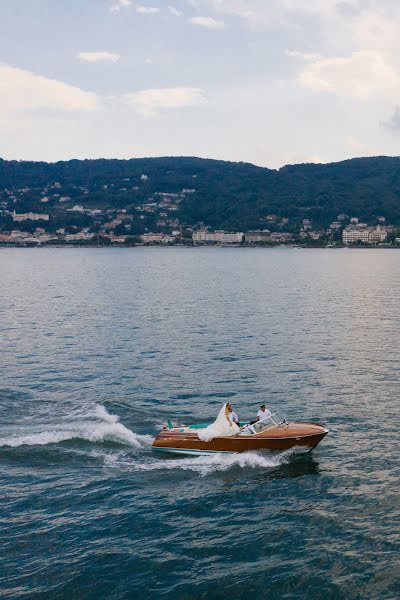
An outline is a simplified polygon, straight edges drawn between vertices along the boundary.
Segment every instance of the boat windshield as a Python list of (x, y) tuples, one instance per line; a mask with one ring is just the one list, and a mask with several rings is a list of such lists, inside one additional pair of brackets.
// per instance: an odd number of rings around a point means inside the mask
[(256, 434), (276, 426), (280, 425), (285, 422), (285, 419), (281, 417), (281, 415), (277, 412), (268, 417), (267, 417), (255, 423), (246, 425), (242, 430), (243, 433), (247, 435), (252, 434)]

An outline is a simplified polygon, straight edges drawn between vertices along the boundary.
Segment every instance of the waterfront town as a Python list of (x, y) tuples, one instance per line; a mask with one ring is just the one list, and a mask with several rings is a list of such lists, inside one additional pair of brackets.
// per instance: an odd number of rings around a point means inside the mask
[[(364, 222), (355, 215), (340, 214), (325, 228), (317, 227), (309, 217), (297, 221), (274, 214), (267, 214), (260, 219), (260, 227), (246, 231), (233, 231), (217, 230), (202, 222), (189, 224), (180, 218), (180, 206), (186, 197), (196, 193), (196, 188), (186, 188), (177, 193), (160, 191), (123, 208), (115, 208), (90, 200), (90, 190), (83, 187), (79, 189), (80, 202), (75, 202), (77, 189), (62, 190), (60, 183), (54, 182), (41, 190), (26, 188), (0, 191), (0, 245), (23, 246), (65, 245), (122, 246), (150, 245), (169, 246), (173, 245), (260, 246), (293, 245), (308, 247), (376, 246), (380, 247), (400, 246), (400, 232), (383, 217), (378, 215), (373, 222)], [(130, 180), (123, 180), (121, 190), (126, 192)], [(140, 179), (141, 184), (146, 181), (147, 176), (143, 174)], [(22, 212), (21, 207), (30, 207), (29, 211)], [(134, 186), (131, 191), (137, 192), (140, 187)], [(102, 185), (103, 191), (107, 191), (108, 185)]]
[[(144, 232), (138, 235), (129, 235), (129, 226), (130, 216), (123, 212), (109, 215), (110, 219), (96, 232), (91, 231), (89, 227), (83, 227), (71, 233), (64, 227), (57, 228), (55, 232), (48, 231), (46, 225), (50, 220), (49, 215), (44, 213), (33, 213), (19, 214), (12, 212), (13, 223), (35, 223), (36, 227), (27, 231), (22, 227), (0, 232), (0, 245), (35, 245), (113, 245), (117, 246), (132, 245), (192, 245), (196, 246), (213, 245), (219, 246), (258, 245), (262, 246), (289, 245), (338, 247), (343, 246), (386, 246), (400, 245), (400, 237), (389, 235), (395, 233), (395, 228), (382, 224), (374, 226), (359, 222), (357, 218), (350, 218), (350, 224), (345, 225), (339, 221), (333, 222), (326, 231), (314, 230), (311, 223), (306, 219), (298, 234), (282, 231), (271, 231), (266, 229), (243, 232), (212, 231), (204, 226), (195, 230), (191, 227), (184, 228), (178, 222), (170, 232), (160, 231)], [(124, 223), (128, 232), (122, 235), (115, 230)], [(81, 210), (80, 206), (73, 210)], [(98, 213), (102, 211), (91, 211)]]

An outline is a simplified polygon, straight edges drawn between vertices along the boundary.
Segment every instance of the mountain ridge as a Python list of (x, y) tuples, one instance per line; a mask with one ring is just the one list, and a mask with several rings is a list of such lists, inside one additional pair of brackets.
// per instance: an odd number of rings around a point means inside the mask
[[(354, 158), (332, 163), (300, 163), (271, 169), (250, 163), (184, 156), (166, 156), (125, 159), (74, 159), (54, 162), (5, 160), (0, 158), (0, 200), (4, 210), (14, 209), (18, 212), (44, 210), (43, 197), (47, 198), (45, 208), (58, 224), (62, 221), (61, 214), (74, 204), (104, 209), (125, 209), (133, 213), (159, 193), (182, 194), (175, 216), (182, 225), (191, 227), (204, 225), (214, 229), (239, 230), (264, 228), (271, 214), (290, 221), (284, 226), (288, 231), (297, 229), (304, 218), (309, 219), (317, 229), (325, 227), (341, 213), (356, 217), (373, 224), (379, 216), (394, 225), (400, 225), (400, 158), (383, 156)], [(146, 231), (157, 226), (149, 214), (135, 229), (139, 233), (142, 225)], [(61, 205), (59, 197), (69, 198)]]

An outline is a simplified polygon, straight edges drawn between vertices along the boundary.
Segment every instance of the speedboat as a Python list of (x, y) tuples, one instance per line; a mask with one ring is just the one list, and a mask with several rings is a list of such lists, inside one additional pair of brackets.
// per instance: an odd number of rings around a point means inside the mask
[(175, 426), (169, 421), (167, 426), (158, 434), (152, 445), (155, 450), (185, 454), (208, 454), (217, 452), (232, 453), (252, 451), (282, 451), (297, 447), (307, 450), (313, 450), (329, 431), (323, 425), (316, 423), (289, 422), (279, 416), (279, 412), (255, 423), (245, 423), (237, 434), (218, 436), (207, 442), (199, 439), (198, 431), (206, 428), (208, 424), (200, 424)]

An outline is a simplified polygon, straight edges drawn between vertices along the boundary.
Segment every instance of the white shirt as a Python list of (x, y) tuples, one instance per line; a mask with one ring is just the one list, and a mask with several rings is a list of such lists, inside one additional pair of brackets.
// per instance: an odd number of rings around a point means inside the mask
[(229, 413), (229, 418), (232, 424), (238, 422), (238, 418), (236, 413), (232, 411), (233, 412)]
[(267, 409), (264, 411), (263, 411), (260, 409), (257, 414), (257, 418), (258, 416), (259, 420), (261, 420), (265, 419), (271, 416), (272, 413)]

